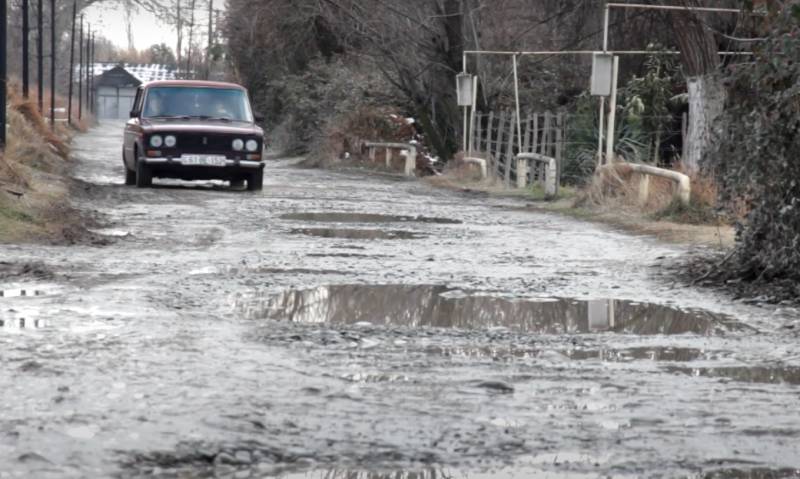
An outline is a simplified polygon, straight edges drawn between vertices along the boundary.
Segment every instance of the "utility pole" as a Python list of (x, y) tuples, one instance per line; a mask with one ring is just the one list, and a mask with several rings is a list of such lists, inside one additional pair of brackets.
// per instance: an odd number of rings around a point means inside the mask
[(71, 44), (70, 53), (69, 79), (68, 92), (68, 124), (72, 126), (72, 110), (73, 98), (74, 76), (75, 37), (77, 18), (77, 0), (73, 0), (72, 21), (71, 35), (70, 40)]
[(214, 21), (213, 14), (213, 7), (214, 3), (213, 0), (209, 0), (209, 15), (208, 19), (209, 23), (208, 28), (208, 44), (206, 54), (206, 72), (205, 79), (208, 80), (210, 79), (211, 71), (211, 58), (213, 42)]
[(44, 114), (43, 104), (44, 88), (44, 58), (43, 35), (44, 31), (43, 22), (43, 0), (38, 0), (37, 23), (37, 61), (38, 105), (39, 113)]
[(182, 57), (183, 24), (182, 19), (181, 8), (182, 0), (177, 0), (176, 3), (177, 12), (176, 10), (177, 24), (177, 40), (176, 57), (178, 74), (179, 74)]
[(7, 60), (6, 56), (7, 50), (7, 4), (6, 0), (0, 1), (0, 101), (0, 148), (5, 149), (6, 141), (6, 90)]
[(22, 81), (23, 97), (26, 101), (29, 97), (29, 84), (30, 80), (29, 73), (29, 53), (30, 55), (29, 46), (30, 27), (29, 22), (29, 0), (22, 0), (22, 72)]
[(90, 69), (89, 86), (89, 109), (90, 113), (94, 115), (95, 111), (95, 93), (94, 89), (95, 77), (95, 48), (96, 32), (92, 32), (89, 45), (89, 59), (91, 67)]
[(84, 81), (85, 85), (85, 105), (87, 113), (91, 113), (90, 105), (89, 101), (90, 95), (90, 73), (94, 66), (90, 64), (90, 41), (92, 33), (91, 24), (87, 25), (87, 31), (85, 47), (85, 54), (86, 62), (85, 77)]
[(83, 93), (82, 94), (83, 84), (83, 48), (84, 16), (82, 13), (80, 24), (80, 30), (78, 46), (79, 54), (79, 61), (78, 84), (78, 117), (79, 121), (82, 119)]
[(50, 50), (51, 58), (50, 67), (51, 71), (50, 80), (51, 80), (50, 85), (51, 90), (50, 95), (50, 111), (51, 129), (55, 130), (55, 92), (56, 84), (55, 80), (56, 74), (56, 19), (55, 0), (50, 0), (51, 16), (51, 27), (50, 31), (51, 41)]

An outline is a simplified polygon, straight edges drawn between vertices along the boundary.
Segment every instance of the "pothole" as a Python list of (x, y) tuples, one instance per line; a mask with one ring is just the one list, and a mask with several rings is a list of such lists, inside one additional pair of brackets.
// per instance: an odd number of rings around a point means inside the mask
[(437, 224), (462, 224), (461, 221), (452, 219), (420, 216), (387, 215), (379, 214), (335, 212), (321, 213), (301, 213), (291, 213), (280, 216), (281, 219), (301, 221), (318, 222), (343, 223), (414, 223)]
[(298, 229), (292, 229), (290, 233), (325, 238), (330, 238), (360, 240), (397, 240), (418, 239), (426, 237), (425, 235), (408, 231), (396, 230), (377, 230), (355, 229), (317, 228), (300, 228)]
[(517, 332), (537, 334), (573, 334), (607, 332), (643, 335), (670, 335), (685, 334), (714, 335), (752, 329), (728, 317), (701, 310), (687, 310), (660, 305), (610, 299), (590, 300), (586, 301), (566, 298), (520, 299), (465, 292), (444, 286), (416, 285), (336, 285), (300, 290), (292, 290), (272, 296), (250, 298), (239, 302), (238, 309), (248, 318), (283, 320), (306, 323), (354, 324), (365, 323), (411, 327), (430, 327), (472, 329), (505, 328)]

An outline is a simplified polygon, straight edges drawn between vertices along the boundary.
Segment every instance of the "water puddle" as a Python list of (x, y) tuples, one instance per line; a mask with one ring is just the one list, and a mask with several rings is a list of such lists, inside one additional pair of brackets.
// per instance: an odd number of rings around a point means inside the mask
[(16, 319), (0, 319), (0, 331), (11, 331), (34, 330), (47, 328), (51, 326), (50, 321), (39, 319), (14, 318)]
[(341, 223), (413, 223), (436, 224), (462, 224), (462, 221), (451, 219), (420, 216), (411, 216), (389, 215), (361, 213), (331, 212), (327, 213), (291, 213), (280, 216), (280, 219), (300, 221), (318, 222)]
[(796, 366), (780, 365), (769, 366), (743, 366), (721, 367), (700, 367), (696, 368), (682, 367), (671, 367), (667, 369), (668, 371), (696, 377), (701, 377), (726, 379), (738, 382), (754, 383), (759, 384), (785, 384), (800, 385), (800, 367)]
[(617, 300), (579, 300), (562, 298), (522, 299), (477, 294), (441, 286), (417, 285), (334, 285), (302, 290), (290, 290), (281, 294), (243, 299), (238, 302), (237, 309), (247, 318), (285, 320), (296, 322), (344, 324), (369, 323), (373, 325), (473, 329), (505, 328), (515, 332), (542, 334), (572, 334), (606, 332), (643, 335), (676, 334), (718, 335), (728, 332), (751, 329), (729, 317), (698, 310), (686, 310), (660, 305)]
[(426, 237), (426, 235), (407, 231), (397, 230), (373, 230), (351, 229), (319, 228), (299, 228), (297, 229), (292, 229), (290, 233), (325, 238), (333, 238), (357, 240), (393, 240), (418, 239)]

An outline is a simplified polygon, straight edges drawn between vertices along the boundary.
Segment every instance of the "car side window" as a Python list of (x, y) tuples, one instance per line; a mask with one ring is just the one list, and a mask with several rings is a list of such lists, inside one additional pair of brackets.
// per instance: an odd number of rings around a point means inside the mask
[(140, 113), (142, 109), (142, 100), (144, 95), (143, 94), (144, 89), (140, 87), (137, 90), (135, 98), (133, 105), (133, 109), (132, 112)]

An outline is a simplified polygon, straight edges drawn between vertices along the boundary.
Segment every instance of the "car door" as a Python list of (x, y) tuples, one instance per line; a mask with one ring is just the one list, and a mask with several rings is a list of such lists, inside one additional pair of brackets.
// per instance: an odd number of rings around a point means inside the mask
[(142, 108), (144, 93), (144, 88), (140, 86), (137, 90), (132, 109), (125, 127), (123, 150), (123, 159), (127, 168), (133, 171), (136, 167), (136, 148), (137, 142), (141, 135), (141, 126), (140, 117)]

